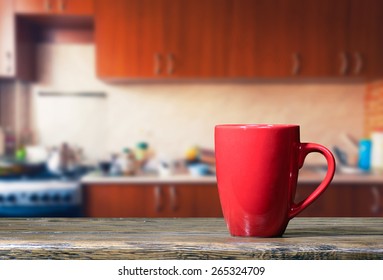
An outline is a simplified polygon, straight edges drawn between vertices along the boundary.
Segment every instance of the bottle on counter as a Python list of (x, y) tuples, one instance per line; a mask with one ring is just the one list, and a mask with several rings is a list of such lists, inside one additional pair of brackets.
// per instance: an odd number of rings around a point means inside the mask
[(370, 170), (371, 156), (371, 150), (372, 144), (370, 139), (361, 139), (359, 142), (359, 154), (358, 167), (363, 170), (365, 171), (369, 171)]
[(141, 171), (145, 172), (145, 167), (149, 160), (154, 156), (154, 152), (149, 148), (149, 144), (145, 142), (139, 142), (138, 144), (137, 142), (136, 148), (134, 152), (135, 160), (136, 158), (138, 172), (142, 172)]
[(109, 171), (109, 175), (114, 176), (118, 176), (122, 174), (121, 166), (119, 160), (119, 156), (116, 154), (112, 154), (111, 157), (110, 167)]

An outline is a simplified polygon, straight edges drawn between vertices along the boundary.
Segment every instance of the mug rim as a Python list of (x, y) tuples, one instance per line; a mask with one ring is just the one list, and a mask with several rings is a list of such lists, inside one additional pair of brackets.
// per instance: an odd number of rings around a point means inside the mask
[(284, 129), (295, 128), (299, 128), (299, 125), (293, 124), (218, 124), (220, 125), (216, 125), (215, 128), (219, 128), (234, 129)]

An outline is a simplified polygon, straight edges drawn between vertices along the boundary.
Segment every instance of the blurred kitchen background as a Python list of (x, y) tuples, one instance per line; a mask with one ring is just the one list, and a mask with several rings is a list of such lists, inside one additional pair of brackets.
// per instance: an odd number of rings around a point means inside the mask
[[(332, 149), (337, 158), (338, 171), (331, 186), (321, 198), (300, 215), (305, 216), (383, 216), (383, 210), (383, 31), (383, 1), (375, 0), (28, 0), (0, 0), (0, 216), (81, 216), (104, 217), (211, 217), (222, 216), (214, 173), (214, 125), (222, 123), (292, 123), (301, 125), (301, 142), (318, 142)], [(309, 155), (301, 172), (295, 201), (300, 201), (315, 189), (326, 173), (325, 163), (321, 156)]]

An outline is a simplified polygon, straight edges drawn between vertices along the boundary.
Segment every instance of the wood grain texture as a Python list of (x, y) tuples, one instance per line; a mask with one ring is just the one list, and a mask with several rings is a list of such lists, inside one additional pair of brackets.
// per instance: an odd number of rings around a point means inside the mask
[(49, 14), (70, 15), (93, 15), (94, 11), (94, 5), (93, 0), (14, 0), (15, 12), (20, 15), (45, 15)]
[(140, 184), (109, 184), (90, 184), (84, 185), (85, 215), (89, 217), (110, 217), (119, 218), (124, 217), (128, 218), (151, 217), (156, 218), (163, 217), (222, 217), (222, 213), (216, 184), (194, 185), (196, 184)]
[(42, 218), (37, 219), (0, 219), (0, 259), (383, 259), (383, 218), (297, 218), (291, 221), (284, 236), (280, 238), (251, 238), (231, 237), (226, 228), (224, 220), (215, 218), (205, 219), (89, 219)]
[(11, 2), (7, 0), (0, 0), (0, 78), (6, 78), (13, 77), (15, 74), (15, 29), (15, 25), (13, 19), (13, 7)]

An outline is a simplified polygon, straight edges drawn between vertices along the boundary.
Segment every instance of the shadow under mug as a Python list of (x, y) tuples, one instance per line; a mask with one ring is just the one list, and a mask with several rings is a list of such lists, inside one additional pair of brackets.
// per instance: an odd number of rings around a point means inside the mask
[[(329, 185), (334, 175), (335, 169), (335, 161), (331, 152), (323, 146), (315, 143), (301, 143), (299, 125), (240, 124), (227, 125), (216, 125), (215, 133), (216, 173), (220, 200), (225, 221), (231, 235), (240, 236), (274, 237), (283, 235), (289, 221), (297, 215), (317, 199)], [(305, 199), (298, 203), (294, 202), (299, 169), (303, 166), (306, 155), (312, 152), (319, 152), (326, 158), (328, 167), (326, 176), (316, 189)]]

